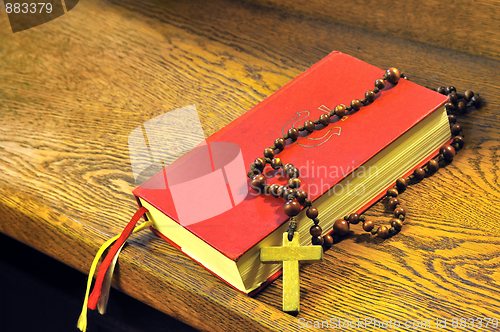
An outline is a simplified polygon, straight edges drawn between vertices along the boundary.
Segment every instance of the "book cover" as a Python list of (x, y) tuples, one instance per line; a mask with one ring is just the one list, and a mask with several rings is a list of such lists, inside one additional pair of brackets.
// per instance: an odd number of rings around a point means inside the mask
[[(246, 252), (288, 220), (283, 210), (284, 200), (257, 194), (249, 189), (249, 181), (245, 173), (256, 158), (263, 156), (263, 150), (270, 146), (290, 128), (302, 125), (304, 121), (317, 119), (322, 113), (328, 113), (338, 104), (349, 104), (351, 100), (363, 98), (365, 91), (373, 89), (375, 80), (382, 77), (385, 71), (345, 54), (333, 52), (259, 104), (207, 139), (205, 146), (195, 149), (152, 177), (133, 192), (135, 196), (147, 202), (231, 260), (236, 261)], [(332, 122), (327, 128), (319, 129), (310, 135), (302, 136), (277, 156), (285, 163), (291, 163), (301, 171), (302, 187), (313, 201), (335, 185), (446, 102), (447, 97), (403, 79), (395, 87), (388, 84), (377, 96), (376, 100), (359, 111)], [(268, 179), (268, 183), (285, 184), (287, 179), (275, 177)], [(206, 176), (205, 186), (200, 186), (194, 179)], [(190, 211), (204, 217), (197, 221), (188, 215)], [(191, 162), (203, 160), (207, 162)]]

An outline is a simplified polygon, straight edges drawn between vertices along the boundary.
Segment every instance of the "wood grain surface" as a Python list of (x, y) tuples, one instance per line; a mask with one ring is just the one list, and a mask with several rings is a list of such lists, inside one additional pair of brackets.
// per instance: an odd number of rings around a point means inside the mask
[[(88, 272), (93, 257), (101, 244), (121, 230), (137, 208), (131, 192), (135, 185), (128, 154), (127, 139), (131, 131), (148, 120), (176, 108), (196, 104), (205, 134), (211, 135), (335, 49), (382, 68), (401, 67), (414, 82), (428, 86), (449, 85), (480, 92), (487, 106), (460, 117), (468, 143), (452, 163), (400, 195), (410, 214), (402, 233), (383, 242), (356, 231), (326, 253), (322, 264), (301, 265), (301, 312), (297, 318), (281, 312), (281, 278), (251, 299), (231, 289), (162, 240), (147, 232), (136, 234), (122, 252), (113, 285), (136, 298), (203, 331), (302, 331), (297, 319), (315, 321), (335, 319), (352, 320), (371, 318), (383, 321), (430, 320), (460, 318), (500, 318), (500, 230), (497, 219), (500, 212), (499, 153), (500, 63), (496, 60), (437, 47), (242, 2), (224, 0), (204, 1), (112, 1), (86, 0), (62, 17), (33, 29), (13, 34), (4, 10), (0, 17), (0, 231), (13, 237), (81, 271)], [(368, 215), (378, 221), (389, 219), (385, 206), (381, 202), (369, 210)], [(456, 331), (449, 322), (445, 330)]]
[(252, 3), (266, 6), (287, 12), (324, 20), (399, 37), (451, 49), (500, 60), (500, 2), (492, 0), (477, 1), (469, 0), (461, 0), (447, 1), (433, 0), (403, 1), (381, 0), (375, 2), (370, 0), (344, 1), (314, 0), (245, 0)]

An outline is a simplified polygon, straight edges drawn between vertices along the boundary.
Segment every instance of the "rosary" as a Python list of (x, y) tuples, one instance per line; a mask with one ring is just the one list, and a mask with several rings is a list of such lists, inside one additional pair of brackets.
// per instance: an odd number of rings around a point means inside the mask
[[(280, 158), (274, 156), (285, 149), (287, 141), (291, 144), (299, 138), (299, 133), (305, 131), (309, 134), (316, 130), (316, 125), (321, 124), (325, 129), (330, 123), (331, 117), (336, 116), (340, 119), (344, 116), (346, 112), (357, 111), (374, 101), (378, 92), (386, 87), (386, 81), (393, 85), (397, 84), (400, 78), (407, 79), (405, 75), (396, 68), (389, 68), (382, 78), (375, 81), (375, 88), (366, 92), (362, 100), (353, 99), (348, 107), (343, 104), (337, 105), (329, 114), (322, 114), (316, 121), (306, 120), (302, 126), (290, 128), (286, 134), (276, 139), (273, 145), (264, 150), (264, 157), (257, 158), (250, 166), (247, 176), (251, 179), (250, 184), (251, 188), (266, 195), (271, 195), (285, 200), (284, 211), (286, 215), (290, 217), (289, 228), (283, 235), (283, 246), (262, 248), (260, 252), (260, 259), (262, 263), (278, 263), (283, 262), (283, 311), (293, 314), (298, 313), (300, 296), (299, 287), (299, 261), (306, 262), (313, 262), (322, 260), (323, 250), (327, 250), (343, 236), (349, 233), (350, 224), (362, 223), (363, 230), (383, 239), (387, 238), (396, 234), (402, 229), (407, 212), (398, 196), (402, 192), (411, 184), (415, 183), (436, 172), (440, 166), (440, 162), (451, 163), (456, 153), (464, 146), (464, 137), (461, 125), (457, 123), (457, 118), (453, 113), (465, 113), (468, 107), (480, 108), (482, 102), (480, 96), (470, 91), (466, 91), (462, 94), (457, 93), (455, 87), (439, 87), (433, 91), (449, 96), (449, 100), (445, 105), (453, 137), (451, 144), (446, 144), (441, 147), (438, 156), (429, 160), (425, 166), (416, 168), (412, 174), (406, 178), (402, 177), (396, 180), (396, 185), (388, 190), (384, 198), (388, 199), (389, 208), (393, 211), (393, 217), (390, 221), (390, 227), (383, 225), (376, 228), (373, 221), (367, 220), (365, 216), (353, 213), (335, 221), (331, 234), (322, 235), (323, 231), (319, 224), (318, 209), (312, 205), (312, 201), (307, 199), (307, 192), (300, 189), (301, 183), (299, 169), (290, 163), (284, 164)], [(299, 234), (296, 230), (298, 221), (296, 217), (303, 207), (307, 208), (306, 216), (313, 221), (310, 231), (312, 246), (300, 247)], [(289, 177), (287, 185), (267, 184), (267, 177), (263, 174), (267, 163), (274, 169)]]

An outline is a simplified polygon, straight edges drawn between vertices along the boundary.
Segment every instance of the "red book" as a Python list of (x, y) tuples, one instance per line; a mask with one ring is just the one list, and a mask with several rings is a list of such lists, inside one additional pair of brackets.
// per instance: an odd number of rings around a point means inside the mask
[[(140, 205), (149, 209), (148, 218), (152, 219), (159, 234), (228, 284), (242, 292), (249, 293), (258, 289), (279, 271), (280, 265), (264, 265), (259, 262), (259, 249), (263, 246), (281, 246), (282, 233), (288, 228), (287, 217), (283, 210), (285, 200), (264, 194), (258, 195), (248, 186), (250, 181), (246, 176), (250, 164), (290, 128), (302, 126), (305, 120), (318, 119), (321, 114), (329, 113), (339, 104), (349, 105), (352, 100), (364, 98), (365, 92), (373, 89), (375, 80), (381, 78), (385, 71), (345, 54), (333, 52), (272, 95), (207, 139), (206, 143), (191, 151), (135, 189), (134, 193)], [(334, 221), (350, 213), (363, 211), (379, 199), (398, 177), (408, 174), (416, 167), (435, 155), (440, 146), (451, 137), (444, 105), (446, 97), (402, 78), (397, 85), (389, 84), (377, 94), (376, 100), (355, 112), (349, 112), (341, 119), (334, 115), (328, 127), (317, 125), (315, 131), (307, 136), (303, 131), (295, 143), (288, 140), (286, 148), (277, 155), (284, 163), (291, 163), (300, 170), (301, 189), (305, 189), (319, 212), (320, 225), (326, 233), (330, 232)], [(302, 245), (310, 244), (309, 229), (312, 223), (303, 210), (298, 216)], [(286, 184), (287, 177), (273, 176), (274, 172), (269, 165), (265, 168), (268, 184)], [(362, 232), (362, 228), (353, 226), (351, 230)]]

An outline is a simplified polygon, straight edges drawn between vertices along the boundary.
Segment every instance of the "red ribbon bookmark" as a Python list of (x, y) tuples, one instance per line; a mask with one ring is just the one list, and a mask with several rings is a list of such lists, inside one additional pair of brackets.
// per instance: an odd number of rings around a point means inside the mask
[(141, 217), (148, 211), (145, 207), (141, 207), (134, 215), (129, 222), (115, 243), (114, 243), (103, 262), (100, 266), (98, 272), (94, 288), (89, 298), (87, 306), (90, 310), (95, 310), (101, 294), (102, 285), (107, 271), (114, 257), (120, 248), (130, 235), (134, 229), (136, 224)]

